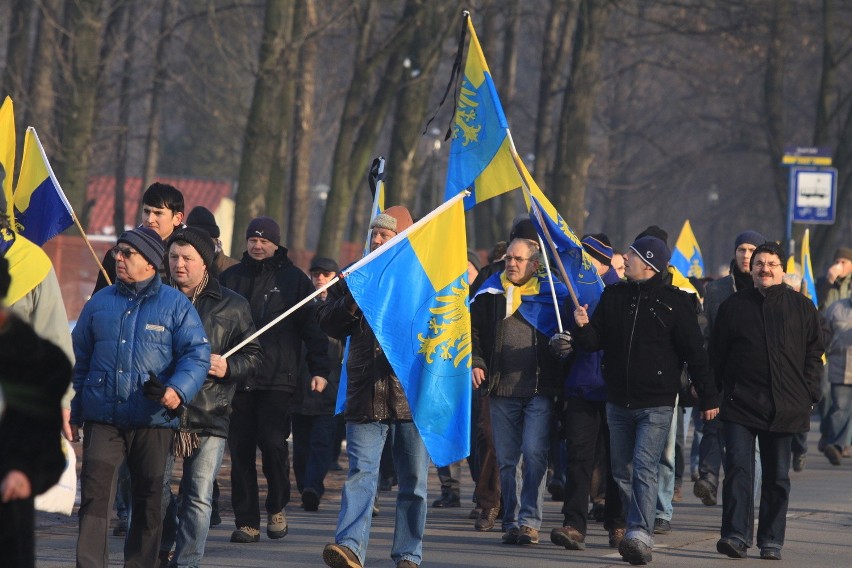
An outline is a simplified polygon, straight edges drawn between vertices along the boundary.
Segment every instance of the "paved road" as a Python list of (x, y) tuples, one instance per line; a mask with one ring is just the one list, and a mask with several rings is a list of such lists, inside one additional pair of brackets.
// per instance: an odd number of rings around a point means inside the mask
[[(567, 551), (549, 543), (548, 535), (551, 528), (561, 525), (560, 504), (546, 501), (541, 545), (522, 547), (501, 545), (499, 532), (476, 533), (467, 517), (473, 487), (468, 478), (463, 485), (463, 509), (430, 509), (424, 546), (424, 566), (453, 568), (490, 567), (548, 568), (569, 564), (586, 567), (625, 566), (616, 551), (607, 547), (606, 533), (600, 524), (591, 523), (586, 551)], [(852, 566), (852, 459), (832, 467), (823, 456), (816, 453), (816, 434), (811, 432), (811, 451), (805, 471), (791, 474), (793, 479), (786, 542), (783, 552), (785, 565), (833, 568)], [(260, 543), (236, 545), (228, 542), (234, 517), (227, 511), (223, 514), (223, 524), (211, 530), (203, 565), (213, 567), (322, 566), (321, 551), (325, 543), (332, 541), (339, 504), (339, 492), (331, 490), (317, 513), (306, 513), (294, 502), (286, 508), (291, 533), (283, 540), (271, 541), (262, 536)], [(760, 559), (732, 560), (715, 553), (722, 506), (705, 507), (691, 493), (691, 483), (686, 482), (683, 502), (675, 504), (672, 534), (657, 537), (652, 566), (707, 568), (708, 564), (747, 566), (758, 564)], [(45, 568), (73, 566), (76, 535), (76, 517), (39, 514), (37, 534), (37, 565)], [(380, 493), (381, 512), (374, 521), (367, 561), (368, 566), (394, 566), (389, 557), (393, 526), (393, 493)], [(121, 566), (121, 538), (110, 537), (110, 566)], [(438, 494), (437, 475), (430, 479), (430, 501)], [(331, 472), (330, 485), (338, 488), (344, 474)], [(223, 501), (227, 500), (227, 489), (223, 487)], [(226, 476), (219, 478), (227, 485)]]

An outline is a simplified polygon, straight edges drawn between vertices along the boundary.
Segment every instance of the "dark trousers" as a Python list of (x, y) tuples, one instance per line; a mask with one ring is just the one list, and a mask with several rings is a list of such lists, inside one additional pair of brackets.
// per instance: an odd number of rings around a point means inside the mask
[(268, 486), (265, 508), (268, 514), (275, 514), (283, 510), (290, 498), (289, 463), (289, 450), (287, 440), (290, 434), (290, 418), (289, 413), (291, 394), (283, 391), (251, 391), (236, 393), (232, 403), (232, 412), (228, 440), (231, 457), (232, 504), (237, 528), (247, 526), (260, 529), (260, 516), (256, 461), (256, 449), (260, 448), (262, 459), (262, 470)]
[(172, 444), (173, 429), (145, 428), (123, 430), (107, 424), (89, 423), (84, 426), (83, 459), (80, 479), (81, 487), (81, 502), (79, 512), (79, 532), (77, 546), (77, 567), (100, 567), (109, 565), (108, 529), (119, 468), (126, 457), (130, 478), (132, 509), (128, 531), (124, 545), (124, 566), (146, 568), (157, 565), (162, 526), (161, 502), (166, 461)]
[(723, 485), (723, 509), (721, 535), (728, 538), (737, 538), (748, 546), (752, 546), (754, 518), (755, 438), (759, 442), (762, 473), (757, 540), (757, 547), (781, 548), (784, 542), (790, 487), (789, 470), (791, 462), (791, 445), (793, 434), (756, 430), (731, 422), (726, 422), (724, 430), (726, 447), (725, 468), (725, 477)]
[(703, 432), (699, 448), (699, 478), (707, 481), (712, 485), (714, 489), (718, 488), (720, 473), (724, 451), (724, 427), (722, 422), (717, 417), (708, 421), (704, 421)]
[[(597, 447), (599, 442), (603, 442), (609, 456), (609, 433), (606, 417), (606, 403), (602, 401), (590, 401), (575, 397), (566, 397), (564, 404), (563, 423), (567, 453), (566, 481), (562, 512), (564, 516), (563, 526), (571, 526), (585, 535), (587, 531), (587, 520), (591, 487)], [(606, 487), (605, 528), (625, 528), (625, 523), (618, 488), (611, 474), (611, 468), (606, 466)]]
[(331, 415), (306, 415), (293, 413), (292, 418), (293, 442), (293, 467), (299, 493), (307, 489), (312, 489), (321, 497), (324, 492), (324, 480), (332, 463), (335, 423), (335, 417)]
[(488, 396), (481, 396), (477, 392), (473, 396), (480, 396), (480, 409), (479, 418), (476, 424), (477, 435), (478, 471), (479, 469), (478, 480), (475, 487), (474, 495), (478, 507), (485, 509), (494, 508), (499, 508), (501, 504), (501, 495), (499, 473), (494, 446), (491, 421), (490, 400)]
[(441, 495), (443, 499), (459, 501), (460, 497), (461, 459), (446, 466), (438, 467), (437, 470), (441, 486)]

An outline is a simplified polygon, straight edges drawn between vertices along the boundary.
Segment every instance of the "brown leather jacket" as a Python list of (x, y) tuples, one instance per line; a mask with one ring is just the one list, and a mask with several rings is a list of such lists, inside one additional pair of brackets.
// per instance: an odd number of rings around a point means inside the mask
[(350, 337), (347, 365), (347, 389), (344, 416), (346, 421), (365, 422), (388, 420), (412, 420), (411, 412), (403, 390), (372, 330), (354, 300), (345, 282), (341, 280), (329, 289), (327, 299), (317, 309), (320, 326), (327, 335), (341, 340)]

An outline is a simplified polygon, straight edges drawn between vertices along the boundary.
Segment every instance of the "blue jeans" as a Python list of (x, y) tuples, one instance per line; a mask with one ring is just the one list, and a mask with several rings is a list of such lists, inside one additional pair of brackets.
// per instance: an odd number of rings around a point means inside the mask
[(824, 430), (826, 443), (835, 445), (841, 450), (847, 445), (850, 435), (850, 430), (852, 426), (852, 385), (842, 384), (831, 384), (830, 388), (831, 396), (831, 403), (825, 419), (827, 426)]
[(676, 411), (672, 415), (671, 425), (663, 452), (659, 459), (658, 468), (658, 483), (656, 513), (656, 518), (671, 521), (673, 513), (672, 499), (673, 499), (675, 484), (675, 449), (677, 430), (677, 416), (679, 412), (676, 397), (675, 406)]
[(364, 566), (372, 519), (372, 507), (376, 495), (382, 451), (389, 432), (393, 433), (392, 455), (399, 483), (395, 516), (395, 526), (391, 557), (396, 564), (405, 559), (420, 565), (422, 560), (422, 542), (425, 529), (427, 510), (427, 481), (430, 461), (424, 444), (413, 422), (374, 422), (362, 423), (346, 422), (347, 451), (349, 458), (349, 473), (342, 491), (341, 508), (338, 520), (335, 540), (337, 544), (347, 547), (356, 554), (362, 566)]
[[(503, 520), (503, 530), (523, 525), (539, 530), (542, 520), (543, 498), (548, 463), (549, 437), (553, 401), (551, 397), (539, 395), (528, 398), (517, 398), (494, 396), (490, 398), (493, 438), (500, 477), (504, 515)], [(523, 466), (521, 486), (519, 491), (516, 473), (521, 456), (523, 456)]]
[(658, 465), (671, 429), (673, 407), (665, 406), (640, 409), (630, 409), (607, 402), (607, 418), (610, 431), (611, 449), (610, 457), (613, 477), (618, 485), (627, 524), (626, 538), (634, 538), (649, 546), (653, 546), (653, 530), (657, 498), (657, 487)]
[(791, 445), (793, 434), (754, 430), (732, 422), (725, 422), (724, 432), (726, 447), (721, 536), (727, 538), (736, 538), (747, 546), (752, 546), (754, 518), (755, 442), (759, 439), (762, 470), (762, 480), (757, 537), (757, 545), (762, 548), (781, 548), (784, 542), (790, 487), (789, 469), (792, 455)]
[(313, 490), (321, 497), (325, 492), (324, 480), (330, 467), (333, 457), (333, 448), (335, 417), (331, 415), (307, 415), (292, 413), (293, 461), (293, 470), (296, 478), (297, 488), (300, 493), (307, 489)]

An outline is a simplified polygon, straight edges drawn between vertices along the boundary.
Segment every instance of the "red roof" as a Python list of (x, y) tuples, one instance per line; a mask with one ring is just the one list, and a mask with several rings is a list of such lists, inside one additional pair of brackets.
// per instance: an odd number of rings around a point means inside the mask
[[(158, 177), (157, 181), (175, 186), (184, 194), (186, 214), (195, 206), (202, 205), (215, 214), (223, 198), (230, 198), (233, 190), (232, 181), (171, 177)], [(114, 176), (98, 176), (90, 179), (87, 190), (87, 200), (93, 204), (89, 214), (87, 234), (113, 234), (113, 217), (115, 180)], [(141, 177), (128, 177), (125, 186), (125, 226), (136, 226), (138, 222), (137, 215), (141, 197)]]

